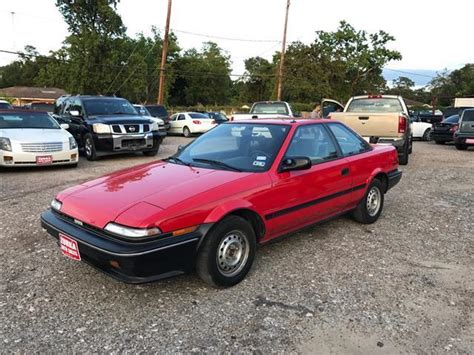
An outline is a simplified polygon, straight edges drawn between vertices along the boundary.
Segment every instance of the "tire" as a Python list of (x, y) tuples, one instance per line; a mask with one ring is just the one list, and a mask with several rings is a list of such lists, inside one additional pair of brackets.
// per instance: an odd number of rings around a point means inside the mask
[(382, 211), (384, 203), (384, 187), (381, 181), (375, 178), (369, 186), (366, 193), (364, 197), (360, 202), (352, 214), (354, 219), (358, 222), (365, 224), (370, 224), (375, 222), (379, 217)]
[(445, 143), (445, 141), (435, 141), (435, 144), (442, 145), (446, 144)]
[(406, 165), (408, 164), (409, 156), (409, 146), (408, 148), (409, 143), (407, 141), (404, 146), (402, 154), (399, 157), (399, 164), (402, 165)]
[(423, 138), (424, 141), (431, 141), (431, 128), (427, 128), (424, 133), (422, 138)]
[(468, 146), (467, 144), (460, 144), (456, 143), (455, 146), (457, 150), (459, 150), (464, 151), (462, 150), (467, 150)]
[(141, 152), (144, 153), (142, 154), (149, 157), (156, 156), (159, 150), (159, 147), (155, 148), (157, 149), (145, 151)]
[[(244, 279), (251, 267), (256, 253), (256, 236), (251, 224), (241, 217), (235, 216), (230, 216), (225, 218), (213, 227), (206, 237), (199, 251), (196, 263), (196, 270), (201, 279), (210, 285), (220, 287), (229, 287), (235, 285)], [(232, 259), (236, 252), (237, 256)]]
[(183, 133), (184, 137), (188, 138), (189, 137), (191, 136), (191, 133), (188, 127), (184, 127), (183, 129)]
[(410, 137), (409, 141), (409, 145), (408, 154), (412, 154), (413, 144), (413, 137)]
[(92, 161), (96, 160), (97, 156), (95, 147), (92, 135), (89, 133), (84, 136), (84, 149), (87, 160)]

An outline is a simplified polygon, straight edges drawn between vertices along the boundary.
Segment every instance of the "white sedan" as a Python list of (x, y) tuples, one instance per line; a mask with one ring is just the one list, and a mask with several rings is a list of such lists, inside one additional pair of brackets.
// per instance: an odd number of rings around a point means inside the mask
[(431, 132), (433, 127), (432, 123), (423, 122), (421, 121), (413, 120), (411, 124), (412, 134), (413, 138), (417, 138), (422, 139), (426, 141), (430, 141), (431, 139)]
[(79, 155), (76, 141), (71, 134), (67, 131), (68, 125), (60, 125), (51, 117), (45, 112), (41, 112), (14, 110), (0, 111), (0, 167), (38, 166), (51, 165), (70, 165), (77, 166)]
[(200, 133), (204, 133), (217, 126), (217, 124), (214, 119), (205, 114), (194, 112), (183, 112), (179, 113), (176, 113), (170, 117), (170, 124), (169, 133), (178, 134), (182, 134), (186, 137), (189, 137), (193, 134)]

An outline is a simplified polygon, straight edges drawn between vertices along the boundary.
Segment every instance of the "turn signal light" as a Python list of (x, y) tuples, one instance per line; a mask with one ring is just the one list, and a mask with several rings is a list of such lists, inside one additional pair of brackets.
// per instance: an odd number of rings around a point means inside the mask
[(9, 156), (4, 156), (3, 159), (5, 162), (9, 162), (9, 163), (13, 161), (13, 157)]
[(193, 232), (199, 227), (197, 226), (191, 226), (193, 227), (188, 227), (181, 229), (173, 231), (172, 234), (173, 237), (182, 235)]

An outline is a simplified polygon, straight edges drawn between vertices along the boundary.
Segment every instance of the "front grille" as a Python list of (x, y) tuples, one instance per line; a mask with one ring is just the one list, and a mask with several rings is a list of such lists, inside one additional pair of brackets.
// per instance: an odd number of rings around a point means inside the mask
[(129, 140), (123, 140), (122, 143), (122, 148), (127, 148), (140, 147), (145, 145), (146, 143), (145, 139), (131, 139)]
[(148, 124), (145, 124), (143, 127), (143, 132), (148, 132), (150, 129)]
[(127, 133), (139, 133), (140, 131), (140, 125), (124, 125), (125, 129)]
[(22, 150), (23, 152), (40, 153), (54, 152), (58, 152), (63, 150), (63, 143), (61, 142), (53, 142), (49, 143), (21, 143)]
[(113, 125), (112, 128), (114, 133), (122, 133), (121, 128), (119, 125)]

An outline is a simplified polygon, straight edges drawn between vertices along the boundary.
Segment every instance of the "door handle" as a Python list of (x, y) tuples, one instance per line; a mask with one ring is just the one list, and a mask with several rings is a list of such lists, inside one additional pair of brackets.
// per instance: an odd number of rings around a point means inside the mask
[(369, 118), (369, 116), (359, 116), (359, 118), (358, 116), (359, 120), (368, 120)]
[(344, 176), (348, 176), (350, 171), (350, 169), (348, 168), (343, 168), (341, 171), (341, 175)]

